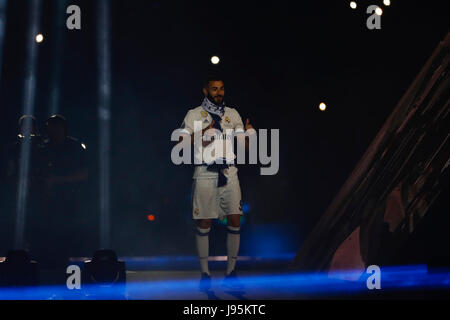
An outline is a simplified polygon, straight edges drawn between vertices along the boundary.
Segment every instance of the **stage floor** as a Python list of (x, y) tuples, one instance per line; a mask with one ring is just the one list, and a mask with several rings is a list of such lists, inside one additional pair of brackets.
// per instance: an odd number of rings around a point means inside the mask
[[(360, 270), (343, 272), (338, 274), (300, 272), (289, 269), (289, 263), (292, 259), (291, 254), (274, 257), (239, 257), (237, 265), (238, 275), (244, 289), (233, 290), (223, 286), (224, 272), (226, 268), (226, 257), (210, 257), (210, 267), (212, 279), (211, 289), (205, 291), (199, 288), (200, 273), (196, 257), (186, 256), (156, 257), (127, 257), (119, 258), (126, 263), (126, 284), (100, 287), (81, 284), (81, 289), (69, 290), (66, 285), (67, 275), (64, 268), (59, 270), (40, 270), (40, 285), (35, 287), (19, 288), (0, 288), (0, 300), (28, 300), (109, 300), (113, 299), (124, 300), (288, 300), (321, 299), (402, 299), (406, 298), (431, 299), (448, 299), (450, 291), (450, 274), (447, 270), (436, 272), (430, 272), (425, 265), (381, 268), (381, 289), (369, 289), (367, 285), (367, 276)], [(70, 264), (83, 265), (84, 258), (71, 259)]]
[[(198, 289), (200, 272), (196, 271), (127, 271), (127, 299), (134, 299), (193, 300), (217, 299), (224, 300), (233, 300), (286, 299), (306, 299), (314, 296), (310, 294), (294, 292), (285, 286), (274, 283), (270, 283), (269, 277), (275, 274), (262, 271), (239, 271), (239, 277), (244, 286), (243, 290), (232, 290), (225, 288), (222, 284), (224, 277), (224, 273), (220, 271), (215, 271), (211, 272), (211, 289), (206, 291)], [(266, 283), (267, 287), (263, 287), (255, 281), (262, 281), (262, 279), (267, 279)], [(148, 284), (147, 290), (142, 284)]]

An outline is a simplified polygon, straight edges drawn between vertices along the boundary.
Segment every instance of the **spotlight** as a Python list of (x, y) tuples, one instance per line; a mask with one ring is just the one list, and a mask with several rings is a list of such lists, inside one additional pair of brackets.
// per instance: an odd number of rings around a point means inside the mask
[(39, 43), (43, 42), (44, 38), (42, 34), (37, 34), (39, 35), (36, 35), (35, 39), (37, 43)]
[(321, 111), (325, 111), (327, 107), (325, 103), (321, 102), (323, 103), (320, 103), (319, 108)]
[(390, 6), (390, 0), (384, 0), (383, 3), (385, 6)]
[(115, 285), (124, 285), (126, 280), (125, 265), (125, 261), (119, 261), (116, 254), (113, 250), (105, 249), (94, 251), (93, 259), (85, 261), (84, 268), (85, 282), (88, 284), (96, 284), (109, 287)]
[(214, 64), (218, 64), (220, 61), (219, 57), (215, 56), (211, 57), (211, 63)]
[(13, 250), (8, 252), (6, 259), (0, 262), (0, 286), (33, 286), (38, 284), (38, 262), (31, 260), (31, 259), (27, 251), (23, 250)]
[(356, 9), (357, 7), (357, 6), (356, 2), (352, 1), (351, 3), (350, 1), (350, 6), (352, 9)]
[(380, 16), (384, 13), (383, 12), (381, 8), (379, 6), (375, 11), (376, 14)]

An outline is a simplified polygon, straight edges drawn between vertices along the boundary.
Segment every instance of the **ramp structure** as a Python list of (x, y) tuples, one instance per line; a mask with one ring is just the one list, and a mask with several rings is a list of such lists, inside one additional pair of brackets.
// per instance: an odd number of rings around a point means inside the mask
[(448, 185), (448, 174), (450, 161), (449, 120), (449, 67), (450, 31), (437, 47), (370, 145), (291, 263), (292, 269), (330, 272), (344, 269), (361, 270), (372, 264), (381, 265), (390, 264), (398, 251), (408, 240), (421, 220)]

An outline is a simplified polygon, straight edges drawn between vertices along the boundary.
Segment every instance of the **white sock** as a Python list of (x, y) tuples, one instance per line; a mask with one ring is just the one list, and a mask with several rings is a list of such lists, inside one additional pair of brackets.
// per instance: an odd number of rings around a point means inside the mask
[(208, 267), (209, 245), (209, 233), (211, 229), (211, 228), (204, 229), (197, 227), (196, 243), (198, 255), (200, 263), (201, 272), (210, 275), (210, 273)]
[(226, 273), (227, 275), (231, 273), (234, 269), (235, 267), (239, 249), (240, 241), (240, 227), (234, 227), (228, 226), (227, 243), (227, 254), (228, 258), (227, 263), (227, 269)]

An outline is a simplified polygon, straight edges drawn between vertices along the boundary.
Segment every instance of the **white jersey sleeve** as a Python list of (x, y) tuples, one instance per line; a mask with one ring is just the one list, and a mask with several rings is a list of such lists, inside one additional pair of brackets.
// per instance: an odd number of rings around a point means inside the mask
[(194, 121), (192, 115), (192, 110), (190, 110), (186, 115), (182, 123), (181, 128), (182, 131), (181, 132), (186, 134), (191, 135), (194, 133)]
[(241, 117), (236, 109), (233, 109), (232, 116), (232, 122), (234, 125), (234, 129), (236, 133), (243, 133), (244, 131), (244, 125), (242, 120)]

